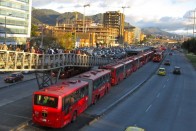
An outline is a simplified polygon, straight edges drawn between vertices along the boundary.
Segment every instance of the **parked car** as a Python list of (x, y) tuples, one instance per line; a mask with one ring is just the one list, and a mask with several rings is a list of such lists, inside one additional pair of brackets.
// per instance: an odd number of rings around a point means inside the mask
[(24, 77), (22, 73), (18, 72), (14, 73), (13, 73), (8, 76), (3, 80), (7, 83), (13, 82), (12, 83), (19, 81), (21, 81)]
[(167, 59), (164, 63), (164, 65), (166, 65), (170, 66), (170, 61)]
[(163, 76), (166, 75), (166, 71), (165, 68), (159, 68), (158, 71), (159, 72), (156, 74), (161, 75)]
[(180, 67), (176, 66), (175, 65), (173, 72), (173, 74), (181, 74), (181, 72)]

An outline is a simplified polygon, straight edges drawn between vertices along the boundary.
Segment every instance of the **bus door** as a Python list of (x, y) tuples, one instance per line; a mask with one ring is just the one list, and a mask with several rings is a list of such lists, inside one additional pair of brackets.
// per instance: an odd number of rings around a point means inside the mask
[[(92, 104), (92, 99), (93, 85), (93, 81), (89, 79), (80, 77), (75, 78), (78, 80), (78, 79), (81, 80), (85, 81), (89, 83), (88, 88), (88, 106)], [(74, 79), (73, 77), (72, 79)]]
[(72, 116), (72, 110), (73, 106), (72, 108), (73, 102), (73, 100), (71, 100), (71, 96), (67, 96), (63, 98), (62, 99), (62, 105), (63, 119), (63, 125), (65, 125), (71, 122)]
[(115, 68), (111, 68), (111, 83), (112, 85), (116, 85), (117, 76), (116, 75), (116, 69)]
[(88, 93), (88, 106), (92, 104), (92, 99), (93, 95), (92, 97), (93, 93), (93, 80), (88, 80), (89, 84)]

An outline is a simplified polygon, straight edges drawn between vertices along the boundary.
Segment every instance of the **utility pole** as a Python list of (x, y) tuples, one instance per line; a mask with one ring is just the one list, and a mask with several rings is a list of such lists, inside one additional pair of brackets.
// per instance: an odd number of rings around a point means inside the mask
[[(124, 9), (127, 8), (131, 8), (128, 6), (122, 6), (124, 18), (124, 19), (123, 23), (124, 21), (123, 25), (125, 22), (125, 18)], [(123, 31), (122, 38), (123, 44), (124, 49), (125, 48), (124, 37), (124, 28)]]
[(87, 4), (83, 6), (84, 8), (83, 23), (83, 33), (85, 32), (84, 28), (85, 29), (84, 25), (85, 26), (84, 22), (85, 24), (85, 7), (90, 7), (90, 4)]
[(194, 15), (193, 20), (194, 18), (193, 27), (193, 39), (195, 36), (195, 32), (196, 34), (195, 29), (195, 15), (196, 9), (192, 12), (194, 12)]
[(191, 18), (190, 20), (191, 16), (191, 11), (189, 11), (188, 15), (187, 19), (188, 18), (187, 31), (187, 37), (189, 34), (189, 26), (190, 22)]
[[(192, 10), (189, 12), (189, 17), (188, 18), (189, 18), (190, 22), (191, 22), (190, 25), (191, 25), (193, 30), (192, 32), (193, 32), (193, 39), (195, 37), (195, 33), (196, 33), (195, 29), (196, 30), (195, 24), (196, 24), (196, 20), (195, 19), (196, 19), (195, 17), (196, 17), (196, 14), (195, 13), (196, 13), (196, 9)], [(188, 25), (187, 25), (187, 35), (188, 35), (188, 30), (189, 30)], [(191, 24), (193, 22), (193, 24)], [(193, 21), (192, 20), (193, 20)], [(189, 24), (189, 23), (188, 23)]]
[(77, 21), (78, 17), (78, 12), (76, 11), (74, 11), (75, 15), (75, 21)]
[(40, 48), (43, 48), (43, 31), (44, 33), (43, 28), (43, 23), (41, 27), (42, 29), (41, 30), (42, 34), (41, 37), (41, 41)]

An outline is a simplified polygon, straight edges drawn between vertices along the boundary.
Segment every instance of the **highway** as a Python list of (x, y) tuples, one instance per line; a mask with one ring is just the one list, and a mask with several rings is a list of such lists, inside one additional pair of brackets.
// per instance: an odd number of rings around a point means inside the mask
[[(102, 99), (95, 105), (93, 105), (86, 110), (76, 121), (63, 128), (57, 130), (78, 130), (80, 129), (86, 131), (95, 130), (124, 130), (125, 127), (132, 125), (136, 125), (150, 131), (183, 131), (196, 129), (196, 115), (194, 113), (196, 107), (195, 96), (196, 98), (194, 86), (196, 82), (192, 80), (195, 79), (195, 71), (191, 65), (186, 60), (182, 54), (175, 52), (173, 56), (165, 56), (171, 60), (171, 66), (160, 65), (167, 68), (167, 76), (160, 76), (156, 75), (156, 71), (159, 66), (159, 63), (150, 62), (135, 72), (133, 74), (118, 85), (112, 88), (112, 90)], [(1, 117), (0, 126), (0, 130), (5, 130), (18, 129), (22, 131), (37, 130), (55, 130), (57, 129), (46, 128), (35, 125), (31, 122), (32, 108), (32, 93), (38, 89), (36, 80), (29, 80), (31, 81), (21, 83), (5, 88), (0, 88), (0, 113)], [(182, 68), (182, 75), (174, 75), (170, 72), (176, 64)]]
[[(167, 71), (168, 72), (166, 76), (159, 76), (155, 74), (144, 84), (140, 88), (140, 89), (114, 108), (112, 110), (90, 125), (83, 128), (82, 127), (82, 131), (106, 131), (110, 130), (115, 131), (122, 131), (128, 126), (136, 126), (141, 127), (148, 131), (181, 131), (196, 130), (196, 116), (195, 112), (196, 108), (196, 87), (195, 89), (196, 81), (196, 75), (195, 71), (191, 65), (187, 62), (182, 54), (176, 53), (172, 56), (167, 56), (171, 61), (171, 66), (167, 66), (162, 65), (162, 67), (166, 67)], [(175, 75), (171, 73), (172, 69), (176, 64), (182, 68), (182, 75)]]

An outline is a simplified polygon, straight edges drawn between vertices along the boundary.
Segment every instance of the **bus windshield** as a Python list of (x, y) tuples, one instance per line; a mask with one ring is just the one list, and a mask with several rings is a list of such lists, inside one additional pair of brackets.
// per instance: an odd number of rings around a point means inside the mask
[(37, 95), (37, 93), (34, 97), (34, 103), (35, 105), (39, 105), (49, 107), (57, 108), (58, 104), (58, 98), (50, 96), (42, 95)]

